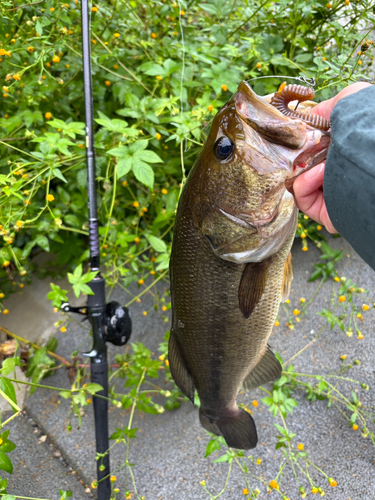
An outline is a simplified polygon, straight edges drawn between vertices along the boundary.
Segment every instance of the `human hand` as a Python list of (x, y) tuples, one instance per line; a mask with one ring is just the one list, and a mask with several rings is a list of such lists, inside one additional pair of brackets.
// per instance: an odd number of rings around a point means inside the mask
[[(312, 219), (326, 227), (327, 231), (333, 234), (337, 233), (329, 217), (324, 198), (324, 194), (322, 189), (323, 185), (325, 163), (321, 163), (305, 173), (300, 175), (293, 183), (293, 191), (298, 208)], [(318, 114), (329, 120), (333, 109), (339, 100), (364, 88), (370, 86), (370, 83), (360, 82), (351, 85), (347, 87), (334, 97), (326, 101), (320, 103), (311, 110), (311, 114)]]

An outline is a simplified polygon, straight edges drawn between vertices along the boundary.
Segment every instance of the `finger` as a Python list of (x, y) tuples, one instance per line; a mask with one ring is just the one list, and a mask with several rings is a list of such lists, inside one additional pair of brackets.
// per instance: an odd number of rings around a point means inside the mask
[(296, 196), (300, 199), (302, 199), (309, 196), (313, 193), (323, 185), (324, 175), (324, 164), (322, 163), (302, 174), (294, 181), (293, 185), (293, 189)]

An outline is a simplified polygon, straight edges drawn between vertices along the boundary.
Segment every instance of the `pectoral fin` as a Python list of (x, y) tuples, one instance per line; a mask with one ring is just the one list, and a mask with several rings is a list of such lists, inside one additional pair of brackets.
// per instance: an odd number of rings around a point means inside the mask
[(181, 391), (194, 403), (194, 383), (192, 378), (189, 372), (183, 359), (174, 333), (171, 331), (169, 342), (169, 352), (168, 357), (170, 369), (173, 378), (175, 382)]
[(249, 318), (262, 296), (267, 280), (269, 268), (272, 261), (272, 257), (262, 262), (256, 263), (247, 263), (242, 275), (238, 293), (239, 299), (239, 306), (241, 311), (246, 319)]
[(292, 256), (291, 252), (290, 252), (285, 263), (283, 279), (282, 288), (282, 300), (283, 302), (288, 299), (291, 289), (291, 285), (293, 278), (293, 271)]
[(246, 378), (243, 383), (243, 388), (247, 390), (252, 390), (266, 383), (271, 381), (276, 380), (281, 377), (282, 368), (279, 362), (267, 345), (267, 350), (255, 367)]

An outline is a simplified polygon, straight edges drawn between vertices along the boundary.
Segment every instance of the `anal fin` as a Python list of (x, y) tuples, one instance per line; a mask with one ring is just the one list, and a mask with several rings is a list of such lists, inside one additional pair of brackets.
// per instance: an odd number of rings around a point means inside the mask
[(293, 279), (293, 272), (292, 255), (290, 251), (286, 260), (284, 268), (284, 271), (282, 287), (282, 300), (283, 302), (287, 300), (290, 294), (292, 281)]
[(268, 346), (264, 354), (260, 360), (254, 368), (246, 378), (243, 383), (243, 388), (246, 390), (252, 390), (268, 382), (276, 380), (281, 377), (282, 368), (280, 363), (274, 355)]
[(183, 393), (186, 396), (194, 403), (194, 383), (192, 378), (182, 357), (175, 335), (172, 330), (170, 335), (169, 344), (169, 352), (168, 357), (170, 369), (173, 378), (175, 382), (178, 387)]
[(270, 258), (258, 263), (248, 263), (243, 271), (239, 287), (238, 295), (239, 299), (239, 306), (242, 313), (246, 319), (248, 319), (261, 298), (265, 288), (267, 280), (269, 268), (272, 261), (272, 256)]

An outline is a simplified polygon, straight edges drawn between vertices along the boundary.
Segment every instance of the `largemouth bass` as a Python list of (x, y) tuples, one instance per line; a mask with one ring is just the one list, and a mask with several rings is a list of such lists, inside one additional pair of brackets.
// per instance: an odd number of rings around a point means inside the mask
[(253, 417), (236, 405), (236, 398), (241, 386), (250, 390), (280, 377), (282, 368), (267, 344), (282, 298), (288, 296), (292, 275), (290, 250), (295, 234), (298, 212), (294, 199), (286, 187), (300, 173), (325, 159), (330, 135), (307, 124), (302, 119), (290, 119), (254, 93), (246, 82), (242, 82), (230, 101), (215, 116), (204, 148), (188, 177), (179, 202), (176, 220), (170, 268), (172, 305), (172, 325), (169, 344), (169, 362), (172, 375), (178, 387), (193, 402), (196, 389), (200, 399), (199, 419), (204, 428), (217, 435), (222, 435), (230, 448), (249, 449), (257, 445), (257, 434)]

